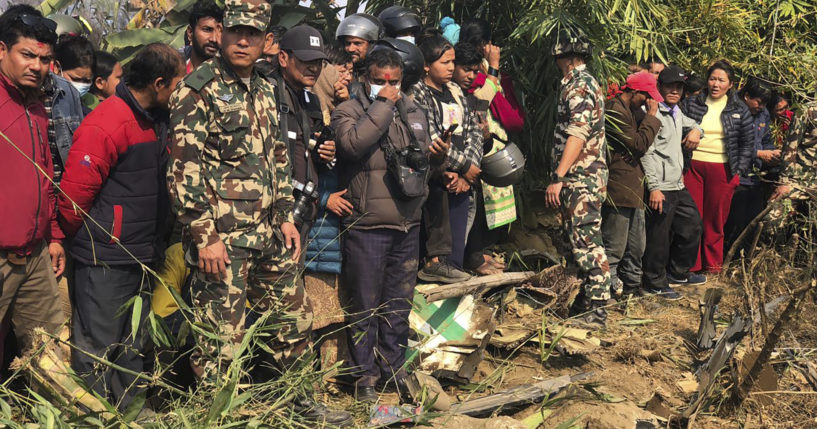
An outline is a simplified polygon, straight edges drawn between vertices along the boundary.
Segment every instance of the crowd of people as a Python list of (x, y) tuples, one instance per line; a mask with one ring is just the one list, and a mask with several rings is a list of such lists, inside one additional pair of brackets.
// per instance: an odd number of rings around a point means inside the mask
[[(271, 5), (264, 0), (227, 0), (224, 9), (204, 0), (194, 5), (181, 51), (159, 42), (145, 46), (123, 67), (112, 54), (98, 51), (69, 16), (47, 17), (29, 6), (12, 6), (0, 16), (1, 183), (0, 211), (5, 222), (0, 237), (0, 345), (11, 330), (22, 353), (34, 346), (35, 327), (57, 335), (68, 319), (71, 342), (85, 353), (72, 353), (71, 366), (88, 387), (124, 411), (147, 387), (135, 375), (149, 370), (148, 314), (152, 311), (175, 333), (185, 321), (197, 324), (188, 364), (199, 386), (218, 385), (228, 373), (249, 327), (266, 334), (249, 370), (254, 380), (271, 379), (295, 365), (313, 365), (313, 311), (303, 278), (317, 272), (337, 277), (344, 305), (348, 354), (339, 380), (349, 385), (358, 401), (376, 401), (381, 391), (397, 391), (402, 401), (411, 401), (406, 358), (411, 304), (417, 281), (452, 283), (503, 272), (507, 267), (491, 250), (517, 214), (513, 186), (522, 176), (525, 159), (511, 139), (524, 128), (525, 114), (486, 20), (444, 21), (438, 27), (424, 27), (418, 13), (397, 5), (374, 15), (355, 13), (342, 19), (330, 44), (320, 30), (304, 24), (288, 28), (271, 25)], [(817, 176), (817, 107), (811, 104), (796, 118), (785, 99), (760, 78), (749, 79), (738, 92), (736, 70), (726, 61), (713, 62), (702, 81), (677, 66), (657, 62), (633, 65), (625, 84), (602, 86), (587, 69), (592, 47), (578, 31), (562, 29), (551, 52), (562, 74), (554, 138), (541, 141), (552, 146), (552, 177), (545, 203), (561, 211), (565, 233), (584, 284), (572, 310), (576, 323), (603, 328), (611, 300), (630, 294), (682, 297), (671, 285), (700, 284), (722, 268), (726, 248), (771, 199), (808, 200)], [(352, 422), (349, 413), (315, 402), (310, 386), (303, 386), (291, 403), (301, 416), (339, 426)], [(780, 220), (787, 214), (777, 209), (769, 214)]]

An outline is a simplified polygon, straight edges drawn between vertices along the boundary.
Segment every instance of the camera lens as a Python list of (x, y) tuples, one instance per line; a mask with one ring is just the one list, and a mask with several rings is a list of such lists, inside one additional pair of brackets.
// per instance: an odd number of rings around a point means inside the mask
[(428, 161), (426, 157), (418, 150), (410, 150), (406, 156), (406, 162), (408, 166), (416, 170), (422, 170), (428, 167)]

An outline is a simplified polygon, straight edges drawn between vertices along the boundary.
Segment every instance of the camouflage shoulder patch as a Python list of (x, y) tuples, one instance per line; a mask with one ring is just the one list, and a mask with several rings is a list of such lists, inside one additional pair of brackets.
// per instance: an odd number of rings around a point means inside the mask
[(209, 82), (215, 79), (215, 75), (211, 67), (205, 66), (198, 68), (190, 74), (184, 78), (184, 83), (195, 90), (199, 91)]

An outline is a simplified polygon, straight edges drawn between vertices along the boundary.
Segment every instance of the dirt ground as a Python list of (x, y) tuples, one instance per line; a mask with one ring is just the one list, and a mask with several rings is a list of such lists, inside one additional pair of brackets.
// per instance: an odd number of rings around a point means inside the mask
[[(543, 364), (539, 344), (529, 343), (510, 351), (489, 347), (473, 381), (474, 385), (483, 385), (484, 391), (476, 393), (454, 387), (446, 388), (452, 400), (465, 400), (512, 387), (564, 375), (593, 372), (590, 378), (568, 388), (544, 404), (534, 405), (509, 416), (480, 419), (446, 416), (434, 420), (434, 427), (504, 428), (537, 427), (532, 417), (528, 427), (520, 423), (531, 415), (544, 412), (546, 417), (538, 427), (550, 428), (563, 427), (603, 429), (636, 428), (637, 421), (650, 422), (657, 427), (667, 427), (666, 416), (678, 414), (688, 406), (697, 387), (694, 374), (695, 368), (710, 355), (706, 352), (694, 353), (688, 345), (694, 344), (699, 322), (698, 302), (708, 288), (721, 287), (725, 292), (720, 311), (719, 333), (724, 330), (733, 313), (741, 304), (742, 295), (715, 280), (703, 286), (678, 288), (685, 298), (672, 302), (654, 297), (637, 299), (611, 308), (606, 330), (594, 333), (603, 344), (590, 353), (566, 356), (554, 352)], [(713, 404), (701, 409), (690, 427), (704, 428), (817, 428), (817, 394), (802, 374), (782, 355), (771, 360), (778, 383), (775, 394), (750, 397), (739, 410), (732, 407), (723, 388), (729, 386), (729, 376), (723, 373), (712, 394)], [(817, 332), (813, 318), (816, 309), (812, 302), (803, 309), (804, 322), (795, 324), (784, 336), (779, 347), (800, 348), (805, 360), (814, 359), (814, 349)], [(750, 335), (743, 339), (735, 354), (739, 359), (752, 346), (758, 346)]]

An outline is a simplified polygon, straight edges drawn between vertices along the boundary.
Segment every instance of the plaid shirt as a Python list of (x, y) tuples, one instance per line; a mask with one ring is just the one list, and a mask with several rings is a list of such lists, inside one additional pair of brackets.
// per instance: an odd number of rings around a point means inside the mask
[(53, 162), (54, 170), (54, 180), (59, 185), (64, 168), (56, 143), (56, 134), (52, 116), (53, 103), (56, 92), (55, 82), (50, 72), (46, 77), (42, 85), (42, 92), (41, 99), (44, 105), (48, 120), (47, 129), (47, 136)]
[[(461, 107), (463, 114), (461, 120), (463, 143), (463, 147), (457, 147), (452, 143), (449, 149), (446, 160), (446, 169), (463, 174), (473, 165), (479, 166), (483, 155), (483, 140), (476, 111), (470, 108), (460, 87), (451, 81), (446, 87), (451, 93), (455, 101)], [(442, 109), (441, 105), (434, 90), (422, 80), (412, 88), (415, 103), (426, 111), (432, 140), (438, 138), (443, 134)]]

